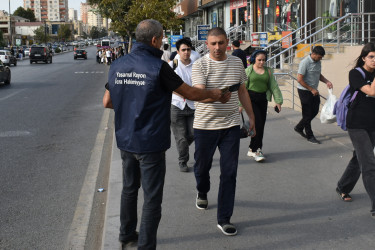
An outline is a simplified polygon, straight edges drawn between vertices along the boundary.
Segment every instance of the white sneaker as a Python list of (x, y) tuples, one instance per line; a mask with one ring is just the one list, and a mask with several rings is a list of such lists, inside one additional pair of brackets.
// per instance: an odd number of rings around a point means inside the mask
[(254, 159), (256, 160), (254, 161), (260, 162), (264, 160), (265, 160), (265, 158), (260, 148), (258, 148), (256, 153), (255, 154)]
[(253, 152), (252, 149), (249, 148), (249, 151), (247, 152), (247, 156), (251, 157), (255, 157), (256, 156), (256, 152)]

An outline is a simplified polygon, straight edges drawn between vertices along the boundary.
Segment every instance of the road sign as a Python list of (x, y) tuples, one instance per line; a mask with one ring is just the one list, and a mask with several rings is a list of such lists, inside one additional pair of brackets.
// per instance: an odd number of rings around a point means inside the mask
[(198, 41), (206, 41), (207, 39), (207, 34), (211, 27), (209, 26), (211, 25), (197, 25), (197, 33)]

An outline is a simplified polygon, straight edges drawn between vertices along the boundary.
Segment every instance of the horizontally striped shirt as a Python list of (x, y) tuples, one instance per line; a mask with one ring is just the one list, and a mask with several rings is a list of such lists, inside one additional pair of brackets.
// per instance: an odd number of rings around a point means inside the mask
[[(241, 60), (237, 57), (228, 55), (226, 60), (222, 61), (216, 61), (211, 59), (208, 54), (207, 54), (195, 62), (192, 69), (192, 85), (204, 84), (206, 89), (210, 89), (217, 88), (221, 89), (239, 83), (244, 84), (247, 77)], [(233, 92), (229, 101), (224, 104), (218, 101), (213, 103), (207, 103), (195, 102), (195, 117), (193, 126), (195, 129), (210, 130), (226, 129), (235, 126), (240, 125), (240, 119), (238, 109), (238, 91)]]

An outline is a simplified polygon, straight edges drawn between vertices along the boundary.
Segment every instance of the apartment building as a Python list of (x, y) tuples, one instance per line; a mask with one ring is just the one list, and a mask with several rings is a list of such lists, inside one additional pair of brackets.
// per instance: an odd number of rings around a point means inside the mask
[(68, 0), (24, 0), (24, 7), (25, 9), (29, 8), (33, 11), (35, 16), (38, 21), (68, 21)]
[(76, 10), (73, 8), (69, 8), (69, 19), (70, 21), (74, 21), (78, 20), (78, 17), (77, 10)]
[(87, 3), (82, 3), (81, 1), (80, 7), (81, 19), (83, 24), (88, 24), (88, 13), (91, 8), (91, 6)]

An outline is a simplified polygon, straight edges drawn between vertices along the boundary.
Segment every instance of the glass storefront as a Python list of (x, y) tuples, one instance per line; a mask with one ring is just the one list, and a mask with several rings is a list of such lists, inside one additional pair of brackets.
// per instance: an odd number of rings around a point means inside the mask
[(224, 4), (219, 4), (209, 8), (208, 13), (208, 21), (212, 28), (217, 27), (225, 28), (224, 27)]
[(348, 13), (358, 13), (358, 0), (321, 0), (316, 2), (317, 6), (316, 7), (317, 12), (317, 16), (322, 16), (339, 17), (343, 16)]
[[(257, 0), (257, 13), (258, 29), (263, 26), (259, 24), (264, 20), (264, 27), (265, 31), (271, 32), (276, 31), (288, 31), (298, 29), (301, 25), (300, 20), (300, 5), (301, 7), (300, 0)], [(263, 18), (262, 13), (264, 16)]]
[(247, 8), (247, 1), (245, 0), (231, 0), (230, 3), (230, 27), (237, 25), (238, 26), (242, 24), (245, 24), (247, 20), (246, 18)]

